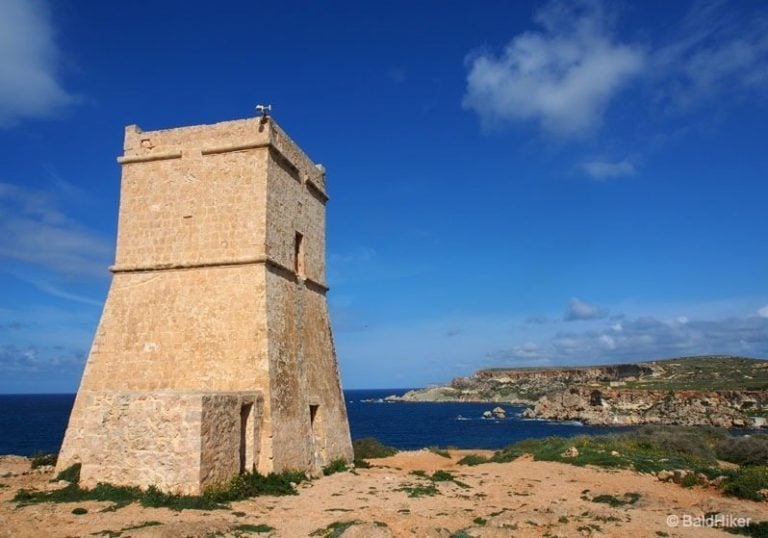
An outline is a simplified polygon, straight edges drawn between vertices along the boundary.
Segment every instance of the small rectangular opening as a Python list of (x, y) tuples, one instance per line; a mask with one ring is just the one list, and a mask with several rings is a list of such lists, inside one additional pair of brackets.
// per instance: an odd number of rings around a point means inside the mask
[(310, 425), (314, 431), (315, 421), (317, 417), (317, 413), (319, 408), (319, 405), (311, 405), (309, 406), (310, 410)]
[(295, 233), (294, 254), (294, 270), (298, 277), (303, 277), (305, 270), (304, 258), (304, 254), (303, 235), (298, 232)]
[(253, 408), (253, 403), (249, 403), (241, 406), (240, 421), (240, 439), (239, 462), (240, 473), (244, 473), (249, 470), (249, 466), (253, 467), (253, 444), (254, 440), (253, 429), (253, 418), (252, 414)]

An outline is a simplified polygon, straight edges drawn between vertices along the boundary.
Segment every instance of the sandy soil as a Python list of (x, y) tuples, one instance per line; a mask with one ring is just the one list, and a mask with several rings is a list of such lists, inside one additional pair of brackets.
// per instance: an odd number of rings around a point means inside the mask
[[(61, 486), (50, 482), (52, 471), (30, 472), (27, 459), (10, 456), (0, 457), (0, 537), (61, 537), (76, 536), (165, 537), (244, 536), (305, 537), (336, 522), (355, 520), (369, 524), (350, 527), (342, 536), (372, 538), (393, 536), (448, 537), (460, 530), (477, 537), (600, 536), (634, 537), (659, 536), (732, 536), (719, 529), (667, 525), (667, 516), (700, 516), (713, 511), (759, 521), (768, 519), (768, 504), (726, 498), (713, 489), (698, 488), (688, 489), (647, 476), (627, 471), (610, 472), (605, 470), (534, 461), (525, 457), (508, 464), (486, 464), (474, 467), (457, 466), (455, 462), (469, 451), (451, 451), (451, 460), (425, 450), (371, 461), (376, 467), (337, 474), (300, 485), (298, 496), (264, 497), (233, 503), (230, 510), (172, 512), (167, 509), (149, 509), (133, 504), (116, 511), (103, 512), (111, 503), (95, 502), (18, 506), (10, 500), (19, 488), (49, 489)], [(437, 482), (438, 495), (412, 498), (400, 488), (431, 482), (410, 473), (415, 470), (431, 473), (439, 469), (449, 470), (464, 486), (451, 482)], [(590, 500), (601, 493), (619, 496), (629, 492), (641, 494), (637, 503), (616, 508)], [(238, 530), (237, 526), (265, 524), (275, 529), (262, 535)], [(84, 516), (71, 513), (77, 506), (89, 510)], [(138, 528), (148, 522), (160, 523)]]

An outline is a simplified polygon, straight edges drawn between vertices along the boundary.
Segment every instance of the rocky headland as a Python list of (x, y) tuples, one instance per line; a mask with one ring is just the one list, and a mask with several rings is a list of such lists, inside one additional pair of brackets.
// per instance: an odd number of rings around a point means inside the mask
[(579, 367), (529, 368), (501, 368), (480, 370), (470, 377), (455, 378), (450, 384), (411, 391), (400, 397), (388, 397), (389, 401), (417, 402), (422, 401), (453, 401), (526, 404), (530, 406), (522, 415), (527, 418), (580, 421), (586, 424), (605, 425), (667, 424), (727, 427), (768, 427), (768, 361), (733, 356), (705, 356), (622, 364)]

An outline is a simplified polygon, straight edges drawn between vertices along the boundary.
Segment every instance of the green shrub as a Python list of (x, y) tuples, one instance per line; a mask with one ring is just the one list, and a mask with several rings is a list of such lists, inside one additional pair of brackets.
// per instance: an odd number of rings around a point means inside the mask
[(431, 446), (433, 447), (428, 447), (428, 450), (433, 453), (442, 457), (449, 459), (451, 459), (451, 456), (449, 452), (436, 446)]
[(720, 440), (715, 447), (716, 454), (719, 459), (741, 465), (768, 465), (768, 436), (762, 435), (752, 435), (754, 436), (735, 437), (731, 437)]
[(318, 536), (324, 538), (337, 538), (343, 534), (345, 530), (354, 525), (360, 524), (361, 522), (357, 520), (353, 520), (349, 521), (340, 521), (331, 523), (326, 528), (318, 529), (310, 533), (309, 536)]
[(251, 473), (246, 473), (233, 477), (226, 486), (210, 488), (203, 495), (208, 499), (216, 503), (224, 503), (241, 500), (252, 497), (267, 495), (271, 496), (296, 495), (295, 485), (306, 480), (306, 476), (303, 472), (293, 471), (285, 471), (281, 473), (271, 473), (267, 475), (262, 475), (257, 472)]
[(768, 466), (748, 466), (740, 469), (731, 475), (725, 482), (723, 486), (723, 491), (728, 495), (734, 496), (739, 498), (759, 501), (764, 500), (759, 490), (768, 489)]
[(282, 473), (271, 473), (265, 476), (258, 473), (247, 473), (233, 477), (227, 485), (209, 489), (201, 496), (193, 496), (170, 494), (163, 492), (153, 485), (143, 492), (138, 488), (99, 483), (94, 489), (82, 489), (74, 482), (63, 488), (50, 491), (38, 491), (18, 490), (12, 501), (24, 504), (30, 504), (46, 502), (64, 503), (69, 502), (80, 502), (89, 500), (114, 502), (112, 510), (125, 506), (137, 500), (145, 507), (165, 507), (178, 511), (187, 509), (208, 510), (228, 508), (227, 503), (257, 496), (268, 495), (275, 496), (296, 494), (295, 485), (307, 479), (302, 472), (287, 471)]
[(729, 527), (723, 530), (732, 534), (743, 535), (758, 538), (768, 538), (768, 521), (761, 521), (763, 522), (751, 523), (744, 527)]
[(158, 526), (162, 525), (162, 522), (150, 520), (130, 526), (122, 528), (123, 531), (130, 530), (136, 530), (149, 527)]
[(395, 491), (402, 491), (406, 492), (407, 496), (414, 498), (425, 496), (434, 496), (439, 494), (439, 491), (436, 486), (432, 483), (425, 484), (406, 485), (399, 488)]
[(205, 495), (201, 496), (189, 496), (174, 494), (169, 494), (161, 491), (154, 486), (150, 486), (143, 494), (140, 498), (140, 502), (143, 507), (149, 507), (156, 508), (165, 507), (175, 511), (181, 511), (186, 509), (199, 510), (204, 510), (225, 509), (227, 506), (210, 498)]
[(62, 480), (67, 481), (73, 484), (79, 483), (80, 476), (81, 464), (80, 463), (76, 463), (63, 470), (56, 476), (56, 480)]
[(681, 478), (680, 484), (682, 487), (691, 488), (698, 484), (698, 479), (695, 473), (689, 473)]
[(457, 463), (460, 465), (476, 466), (485, 463), (489, 461), (486, 457), (475, 454), (470, 454), (460, 459)]
[[(655, 472), (677, 468), (690, 469), (712, 476), (719, 474), (713, 448), (694, 447), (689, 452), (684, 449), (693, 436), (694, 428), (683, 429), (679, 435), (672, 430), (658, 428), (644, 428), (636, 432), (595, 436), (579, 436), (572, 438), (551, 437), (542, 439), (528, 439), (513, 444), (497, 452), (491, 457), (489, 461), (501, 463), (512, 461), (524, 454), (530, 454), (538, 461), (556, 461), (580, 466), (589, 465), (611, 468), (629, 468), (641, 472)], [(703, 429), (700, 439), (708, 439), (718, 433)], [(574, 457), (567, 457), (567, 452), (571, 447), (576, 448), (579, 454)]]
[(260, 524), (256, 525), (252, 524), (242, 524), (232, 528), (233, 531), (249, 532), (260, 533), (264, 533), (271, 532), (274, 528), (268, 525), (264, 524)]
[(21, 488), (15, 495), (12, 501), (24, 504), (34, 504), (46, 502), (63, 503), (89, 501), (106, 501), (113, 502), (120, 507), (127, 505), (141, 497), (141, 492), (138, 488), (113, 486), (109, 484), (99, 483), (95, 488), (88, 490), (79, 488), (75, 483), (60, 489), (49, 491), (29, 491)]
[(51, 454), (37, 453), (31, 457), (31, 468), (34, 469), (44, 466), (55, 466), (57, 461), (57, 454)]
[(431, 479), (433, 481), (455, 481), (455, 478), (450, 472), (442, 470), (437, 470), (432, 474)]
[(339, 458), (332, 461), (326, 466), (322, 470), (324, 476), (328, 476), (340, 472), (344, 472), (347, 470), (348, 466), (347, 462), (341, 458)]
[(77, 507), (72, 510), (71, 513), (75, 515), (83, 515), (88, 513), (88, 510), (82, 507)]
[(395, 455), (398, 451), (393, 447), (381, 444), (377, 439), (371, 437), (367, 437), (353, 441), (353, 447), (355, 460), (382, 458)]
[(640, 499), (641, 495), (635, 492), (626, 493), (621, 497), (617, 497), (613, 495), (607, 494), (598, 495), (591, 499), (594, 503), (602, 503), (607, 504), (612, 507), (619, 507), (619, 506), (635, 504)]

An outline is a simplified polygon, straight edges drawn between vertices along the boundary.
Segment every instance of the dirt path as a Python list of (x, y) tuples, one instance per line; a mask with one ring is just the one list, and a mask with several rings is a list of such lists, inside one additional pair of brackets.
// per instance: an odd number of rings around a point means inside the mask
[[(424, 450), (372, 461), (374, 468), (341, 473), (299, 485), (299, 496), (265, 497), (233, 503), (230, 510), (172, 512), (167, 509), (150, 509), (134, 504), (115, 511), (103, 511), (111, 503), (91, 502), (18, 506), (10, 500), (19, 488), (51, 489), (51, 472), (20, 474), (30, 469), (27, 459), (0, 458), (0, 537), (63, 537), (72, 536), (169, 537), (242, 536), (303, 537), (335, 523), (357, 520), (369, 525), (350, 527), (342, 536), (372, 538), (393, 536), (446, 537), (465, 529), (465, 536), (491, 537), (652, 536), (732, 536), (719, 529), (667, 525), (667, 516), (698, 517), (712, 511), (757, 521), (768, 520), (768, 504), (726, 498), (713, 489), (682, 487), (628, 471), (611, 472), (556, 463), (535, 462), (526, 457), (507, 464), (486, 464), (474, 467), (459, 466), (454, 463), (468, 451), (451, 451), (451, 460)], [(626, 493), (640, 494), (635, 503), (614, 507), (591, 500), (600, 495), (611, 495), (623, 500)], [(433, 481), (411, 473), (419, 470), (430, 476), (437, 470), (449, 471), (457, 481)], [(409, 497), (408, 492), (430, 492), (432, 485), (437, 491), (433, 496)], [(256, 525), (267, 525), (274, 530), (257, 535)], [(71, 512), (80, 506), (89, 513), (77, 516)]]

